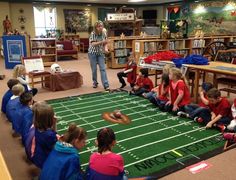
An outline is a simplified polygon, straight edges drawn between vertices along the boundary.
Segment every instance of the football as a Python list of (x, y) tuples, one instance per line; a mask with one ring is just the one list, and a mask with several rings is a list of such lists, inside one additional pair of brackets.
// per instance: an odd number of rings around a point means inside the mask
[(52, 73), (55, 73), (62, 72), (62, 68), (60, 67), (61, 66), (55, 63), (53, 64), (52, 64), (50, 68)]

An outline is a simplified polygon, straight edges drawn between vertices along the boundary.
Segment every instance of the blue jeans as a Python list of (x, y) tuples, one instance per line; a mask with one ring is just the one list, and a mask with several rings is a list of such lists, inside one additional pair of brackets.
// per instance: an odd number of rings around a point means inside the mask
[(97, 63), (98, 65), (100, 70), (102, 85), (103, 83), (104, 88), (109, 87), (109, 85), (106, 72), (105, 66), (104, 57), (103, 55), (99, 55), (88, 53), (89, 61), (90, 59), (90, 64), (92, 72), (92, 78), (93, 84), (98, 84), (97, 81)]

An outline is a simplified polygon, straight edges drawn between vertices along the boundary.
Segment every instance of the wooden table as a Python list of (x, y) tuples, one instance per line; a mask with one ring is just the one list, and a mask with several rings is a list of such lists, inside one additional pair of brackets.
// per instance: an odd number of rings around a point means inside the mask
[[(209, 65), (194, 65), (186, 64), (183, 66), (190, 68), (190, 69), (195, 71), (194, 89), (194, 101), (197, 102), (198, 100), (198, 92), (200, 76), (200, 71), (203, 72), (208, 72), (213, 73), (213, 85), (216, 85), (216, 75), (218, 74), (227, 75), (236, 76), (236, 65), (234, 64), (227, 63), (221, 62), (210, 62)], [(218, 69), (217, 67), (231, 68), (235, 68), (235, 71), (232, 71), (232, 69)]]

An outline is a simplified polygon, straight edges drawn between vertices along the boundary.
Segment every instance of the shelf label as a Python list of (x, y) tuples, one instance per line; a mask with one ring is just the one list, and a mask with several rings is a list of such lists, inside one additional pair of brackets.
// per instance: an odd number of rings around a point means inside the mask
[(116, 21), (125, 20), (123, 21), (128, 20), (135, 20), (135, 14), (133, 13), (108, 13), (107, 16), (107, 20), (110, 21)]

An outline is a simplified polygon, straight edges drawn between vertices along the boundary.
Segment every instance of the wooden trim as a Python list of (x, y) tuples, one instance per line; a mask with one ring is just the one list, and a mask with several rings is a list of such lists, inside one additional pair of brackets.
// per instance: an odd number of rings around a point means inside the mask
[(7, 180), (12, 180), (12, 178), (7, 167), (6, 163), (2, 154), (0, 150), (0, 179)]

